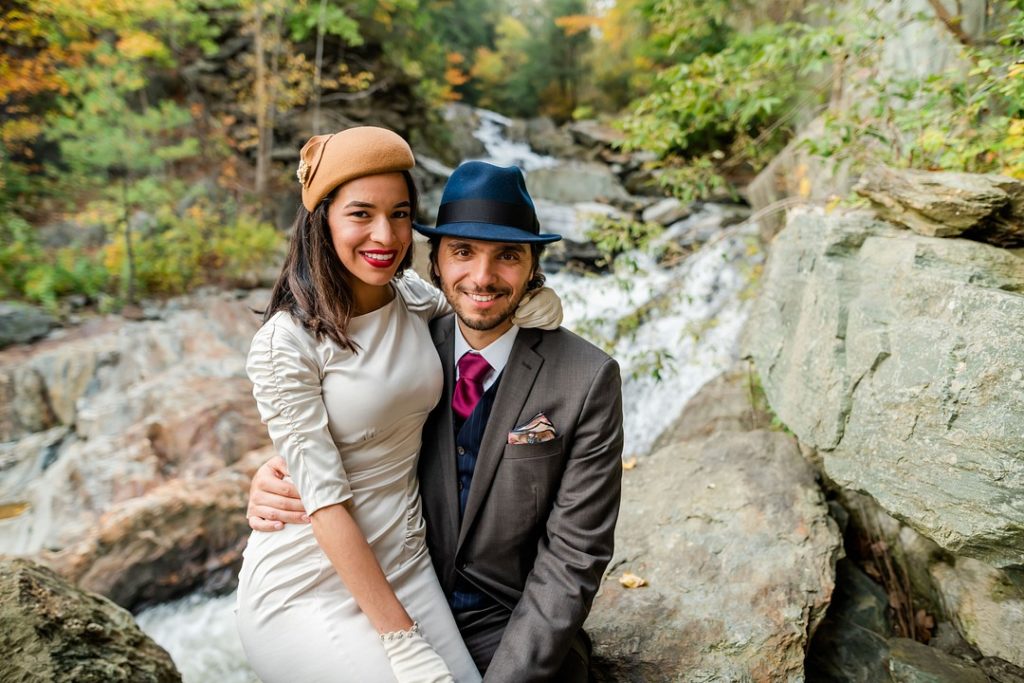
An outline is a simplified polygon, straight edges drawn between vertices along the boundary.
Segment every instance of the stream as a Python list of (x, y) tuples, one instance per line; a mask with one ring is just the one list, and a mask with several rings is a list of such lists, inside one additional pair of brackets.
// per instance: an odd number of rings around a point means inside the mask
[[(680, 257), (659, 263), (652, 254), (636, 251), (623, 254), (607, 275), (564, 271), (548, 273), (548, 284), (560, 294), (565, 311), (564, 325), (608, 350), (619, 362), (622, 368), (626, 460), (649, 453), (662, 432), (676, 420), (686, 403), (703, 384), (731, 366), (739, 356), (739, 335), (748, 313), (746, 293), (752, 274), (764, 258), (756, 246), (756, 225), (740, 222), (743, 211), (734, 206), (708, 203), (668, 229), (654, 244), (685, 244)], [(196, 594), (152, 608), (136, 616), (141, 627), (171, 654), (186, 683), (245, 683), (259, 681), (248, 667), (234, 627), (234, 595), (215, 597)], [(504, 133), (510, 121), (495, 113), (479, 110), (480, 126), (474, 134), (488, 149), (484, 160), (501, 165), (517, 164), (527, 172), (559, 166), (560, 160), (534, 153), (526, 143), (508, 141)], [(543, 231), (561, 232), (553, 217), (580, 215), (580, 207), (537, 202)]]

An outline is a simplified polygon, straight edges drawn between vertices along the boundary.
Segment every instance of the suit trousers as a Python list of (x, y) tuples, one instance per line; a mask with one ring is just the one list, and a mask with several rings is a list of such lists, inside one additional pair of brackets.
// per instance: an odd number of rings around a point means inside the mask
[[(481, 674), (485, 675), (489, 664), (500, 642), (511, 615), (510, 610), (499, 604), (491, 604), (479, 609), (462, 611), (455, 614), (456, 623), (466, 645)], [(552, 680), (561, 683), (588, 683), (591, 646), (589, 638), (581, 629), (573, 638), (570, 649), (558, 672)]]

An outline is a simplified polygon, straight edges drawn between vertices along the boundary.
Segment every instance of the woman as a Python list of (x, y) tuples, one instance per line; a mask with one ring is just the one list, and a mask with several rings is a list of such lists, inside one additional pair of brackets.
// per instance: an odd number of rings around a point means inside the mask
[(362, 127), (312, 139), (302, 148), (299, 172), (303, 204), (297, 217), (287, 260), (249, 354), (247, 367), (262, 418), (298, 489), (312, 524), (290, 525), (275, 533), (252, 532), (245, 554), (238, 590), (238, 628), (249, 660), (265, 683), (301, 681), (478, 681), (480, 677), (460, 637), (426, 551), (416, 472), (421, 427), (442, 391), (441, 365), (429, 336), (427, 321), (448, 311), (443, 295), (409, 272), (416, 191), (408, 171), (415, 164), (410, 148), (399, 136), (382, 128)]

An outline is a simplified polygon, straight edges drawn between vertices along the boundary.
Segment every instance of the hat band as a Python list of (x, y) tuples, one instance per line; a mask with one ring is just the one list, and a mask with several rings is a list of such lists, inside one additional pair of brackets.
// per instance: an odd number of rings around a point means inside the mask
[(492, 224), (517, 228), (535, 234), (539, 234), (539, 224), (534, 210), (529, 205), (515, 204), (493, 200), (467, 199), (442, 204), (439, 209), (436, 226), (463, 222)]

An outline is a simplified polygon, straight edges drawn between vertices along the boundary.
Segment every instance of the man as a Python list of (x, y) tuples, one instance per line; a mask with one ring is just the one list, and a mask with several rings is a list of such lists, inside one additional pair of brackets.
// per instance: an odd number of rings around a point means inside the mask
[[(622, 437), (621, 387), (618, 364), (599, 349), (564, 329), (549, 331), (514, 326), (512, 316), (525, 293), (544, 284), (538, 261), (544, 244), (561, 238), (540, 233), (534, 207), (520, 170), (469, 161), (455, 170), (445, 188), (436, 227), (415, 226), (430, 239), (432, 276), (456, 313), (434, 321), (430, 330), (444, 369), (444, 393), (425, 424), (419, 471), (429, 551), (465, 642), (487, 681), (587, 681), (590, 644), (581, 629), (611, 555), (620, 494)], [(254, 528), (270, 529), (269, 518), (294, 522), (302, 507), (275, 494), (296, 495), (280, 478), (284, 472), (267, 463), (254, 478), (249, 514)]]

